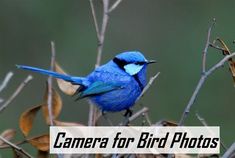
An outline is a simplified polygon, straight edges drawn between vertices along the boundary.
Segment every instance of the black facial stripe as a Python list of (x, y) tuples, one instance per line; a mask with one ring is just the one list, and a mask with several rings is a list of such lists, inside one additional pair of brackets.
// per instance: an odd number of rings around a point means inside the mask
[[(124, 66), (128, 64), (129, 64), (129, 63), (123, 60), (119, 59), (115, 57), (113, 60), (113, 62), (117, 64), (119, 68), (125, 71)], [(134, 77), (134, 78), (138, 84), (141, 90), (142, 91), (144, 87), (140, 81), (137, 74), (136, 74), (132, 76)], [(144, 62), (137, 62), (136, 64), (140, 65), (144, 64)]]
[(124, 66), (128, 64), (129, 63), (125, 61), (117, 58), (115, 57), (113, 60), (113, 62), (117, 64), (119, 67), (120, 68), (123, 70), (125, 70), (124, 67)]
[(141, 92), (144, 88), (144, 87), (140, 81), (136, 73), (134, 76), (133, 76), (136, 81), (138, 84), (141, 90)]

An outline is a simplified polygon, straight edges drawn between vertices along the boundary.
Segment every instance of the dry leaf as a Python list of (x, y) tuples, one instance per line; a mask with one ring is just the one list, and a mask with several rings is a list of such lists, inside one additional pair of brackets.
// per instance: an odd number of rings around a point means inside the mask
[[(79, 87), (79, 85), (74, 85), (69, 82), (65, 81), (61, 79), (56, 79), (57, 81), (57, 83), (61, 91), (68, 95), (72, 95), (75, 94), (76, 91)], [(64, 70), (60, 67), (58, 63), (55, 63), (55, 71), (62, 74), (66, 74)]]
[[(0, 134), (0, 135), (7, 140), (10, 140), (15, 136), (16, 132), (14, 129), (8, 129), (4, 131)], [(1, 139), (0, 142), (0, 146), (4, 145), (5, 144)]]
[[(234, 84), (235, 87), (235, 63), (232, 58), (228, 60), (229, 64), (229, 68), (233, 78)], [(223, 55), (230, 55), (231, 53), (224, 41), (219, 38), (217, 40), (219, 41), (225, 50), (223, 51)]]
[(177, 123), (173, 121), (161, 120), (156, 123), (154, 124), (157, 126), (178, 126), (178, 124)]
[(36, 148), (41, 151), (49, 151), (49, 135), (47, 134), (43, 134), (45, 135), (42, 135), (35, 137), (27, 139), (28, 142)]
[(72, 122), (64, 122), (56, 120), (54, 120), (54, 124), (57, 126), (85, 126), (83, 124)]
[(31, 130), (32, 128), (34, 119), (38, 111), (41, 107), (43, 105), (38, 105), (36, 106), (35, 106), (26, 110), (26, 111), (21, 114), (19, 121), (19, 125), (21, 130), (25, 137), (26, 136), (27, 136)]
[(49, 158), (49, 152), (47, 151), (42, 151), (38, 150), (37, 157), (38, 158)]
[[(57, 118), (59, 115), (61, 111), (62, 107), (62, 100), (59, 94), (52, 88), (52, 110), (53, 120)], [(46, 102), (42, 107), (44, 117), (48, 125), (49, 123), (50, 125), (50, 121), (48, 107), (47, 103), (48, 91), (48, 87), (47, 85), (47, 90), (46, 90), (44, 98), (45, 98), (45, 102)]]

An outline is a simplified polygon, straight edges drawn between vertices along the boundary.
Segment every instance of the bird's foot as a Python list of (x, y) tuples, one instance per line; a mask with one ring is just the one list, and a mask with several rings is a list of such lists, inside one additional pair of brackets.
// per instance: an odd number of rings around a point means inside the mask
[(133, 113), (134, 112), (130, 109), (127, 109), (125, 113), (124, 114), (125, 117), (131, 117)]
[(125, 120), (124, 118), (123, 125), (126, 126), (129, 124), (129, 118), (132, 116), (133, 112), (133, 111), (129, 109), (128, 108), (124, 114)]

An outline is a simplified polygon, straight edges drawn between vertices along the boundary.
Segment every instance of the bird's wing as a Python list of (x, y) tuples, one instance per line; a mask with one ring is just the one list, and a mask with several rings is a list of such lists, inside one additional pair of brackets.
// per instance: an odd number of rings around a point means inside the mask
[(81, 99), (85, 97), (96, 95), (108, 92), (113, 90), (120, 89), (122, 88), (121, 84), (112, 82), (107, 82), (97, 81), (93, 83), (89, 86), (89, 87), (80, 93), (78, 98), (76, 99)]

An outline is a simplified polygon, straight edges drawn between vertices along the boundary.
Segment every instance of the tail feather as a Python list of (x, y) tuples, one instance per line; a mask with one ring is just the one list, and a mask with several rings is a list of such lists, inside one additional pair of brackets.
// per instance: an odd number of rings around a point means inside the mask
[(76, 84), (81, 84), (82, 86), (83, 82), (82, 78), (78, 77), (72, 76), (67, 75), (58, 73), (53, 71), (43, 69), (29, 66), (21, 65), (17, 65), (16, 64), (17, 68), (31, 71), (40, 73), (42, 74), (51, 76), (57, 78), (62, 79), (69, 82)]

